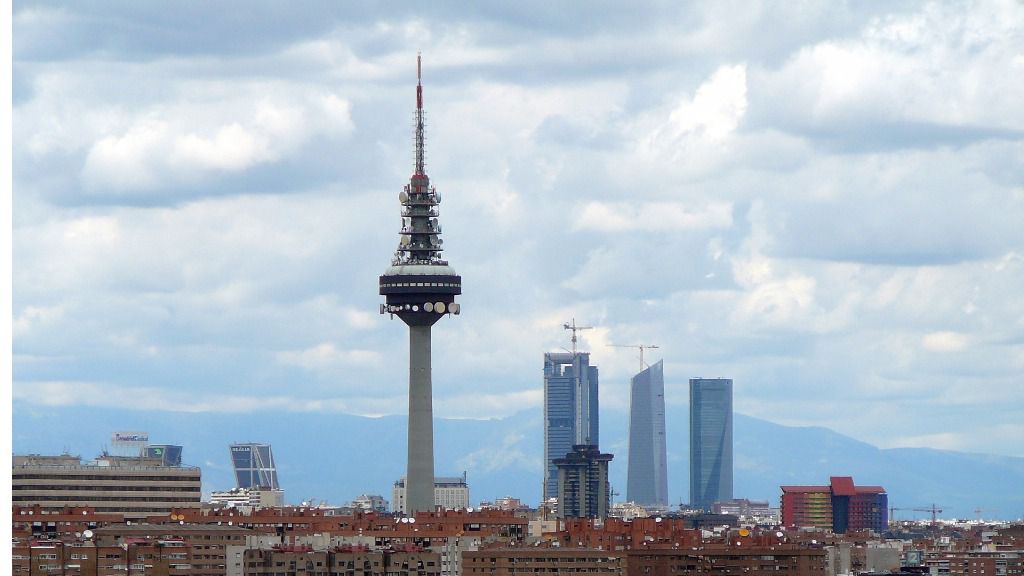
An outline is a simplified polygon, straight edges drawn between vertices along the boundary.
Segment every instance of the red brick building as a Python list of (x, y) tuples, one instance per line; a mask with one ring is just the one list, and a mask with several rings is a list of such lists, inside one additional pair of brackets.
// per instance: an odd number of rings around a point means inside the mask
[(440, 576), (440, 554), (412, 547), (373, 551), (365, 547), (338, 547), (324, 551), (314, 551), (308, 547), (279, 547), (269, 550), (246, 550), (244, 562), (244, 576)]
[(882, 486), (855, 486), (852, 477), (836, 476), (830, 478), (830, 484), (826, 486), (782, 486), (781, 506), (782, 524), (786, 527), (811, 527), (831, 530), (836, 533), (844, 533), (851, 531), (870, 530), (881, 533), (887, 529), (887, 494)]

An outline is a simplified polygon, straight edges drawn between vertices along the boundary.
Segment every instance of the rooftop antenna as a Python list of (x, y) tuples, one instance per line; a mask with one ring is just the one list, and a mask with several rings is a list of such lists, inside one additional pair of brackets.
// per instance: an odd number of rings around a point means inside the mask
[(639, 349), (640, 353), (641, 370), (649, 367), (644, 361), (644, 349), (657, 349), (660, 347), (657, 345), (630, 345), (608, 344), (612, 347), (633, 348)]
[(425, 167), (424, 124), (423, 97), (421, 63), (421, 55), (418, 51), (417, 58), (417, 86), (416, 90), (417, 100), (417, 106), (415, 114), (415, 163), (414, 170), (416, 175), (421, 175), (425, 174)]
[(576, 326), (574, 317), (570, 323), (564, 323), (563, 326), (564, 329), (572, 331), (572, 335), (571, 339), (572, 345), (572, 352), (575, 357), (577, 350), (577, 332), (584, 330), (593, 329), (593, 326)]

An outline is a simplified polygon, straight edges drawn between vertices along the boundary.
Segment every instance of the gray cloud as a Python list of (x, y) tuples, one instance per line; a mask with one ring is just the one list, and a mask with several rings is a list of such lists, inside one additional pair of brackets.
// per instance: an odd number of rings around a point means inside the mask
[(435, 380), (438, 411), (461, 418), (478, 407), (493, 416), (537, 405), (540, 353), (569, 345), (562, 323), (572, 318), (599, 327), (582, 338), (602, 370), (603, 407), (622, 412), (636, 358), (606, 344), (641, 342), (662, 345), (670, 403), (680, 404), (690, 375), (734, 376), (742, 411), (792, 424), (825, 425), (883, 446), (928, 445), (1020, 455), (1019, 373), (1024, 366), (1024, 183), (1022, 101), (1019, 3), (854, 5), (810, 4), (589, 5), (586, 11), (551, 4), (402, 6), (246, 3), (235, 8), (138, 3), (17, 3), (14, 15), (14, 372), (17, 406), (42, 406), (59, 392), (67, 402), (90, 404), (94, 395), (135, 390), (142, 406), (182, 410), (274, 410), (295, 398), (304, 410), (397, 413), (403, 408), (405, 334), (399, 322), (377, 315), (376, 281), (397, 245), (398, 192), (410, 174), (415, 52), (424, 51), (429, 171), (444, 199), (441, 215), (447, 254), (464, 279), (463, 313), (435, 330)]

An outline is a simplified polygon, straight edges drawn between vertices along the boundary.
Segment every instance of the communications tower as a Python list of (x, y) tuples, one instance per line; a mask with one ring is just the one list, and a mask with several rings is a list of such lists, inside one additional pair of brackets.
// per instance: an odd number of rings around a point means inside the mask
[(408, 452), (406, 478), (406, 513), (434, 510), (434, 475), (431, 366), (431, 326), (443, 316), (461, 312), (455, 296), (461, 294), (461, 277), (441, 258), (442, 244), (438, 213), (440, 198), (425, 172), (423, 95), (421, 77), (421, 61), (418, 55), (414, 144), (414, 171), (409, 182), (399, 194), (402, 221), (399, 244), (391, 265), (379, 279), (379, 293), (387, 298), (379, 311), (399, 318), (409, 326), (409, 397)]

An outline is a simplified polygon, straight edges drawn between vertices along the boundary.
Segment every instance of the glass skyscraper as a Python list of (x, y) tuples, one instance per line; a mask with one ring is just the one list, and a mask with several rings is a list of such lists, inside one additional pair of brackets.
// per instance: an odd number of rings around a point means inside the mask
[(733, 464), (732, 379), (704, 379), (690, 379), (690, 506), (709, 510), (714, 502), (733, 499)]
[(229, 447), (236, 478), (236, 487), (240, 489), (251, 488), (280, 489), (275, 465), (270, 444), (263, 444), (249, 443), (245, 444), (234, 444)]
[(664, 507), (668, 506), (667, 481), (667, 469), (663, 362), (659, 361), (632, 377), (631, 383), (627, 487), (626, 500), (648, 507)]
[(574, 445), (598, 445), (598, 368), (589, 365), (589, 352), (567, 353), (548, 353), (544, 355), (544, 447), (545, 469), (543, 492), (543, 500), (558, 497), (558, 471), (553, 460), (565, 458), (572, 451)]

